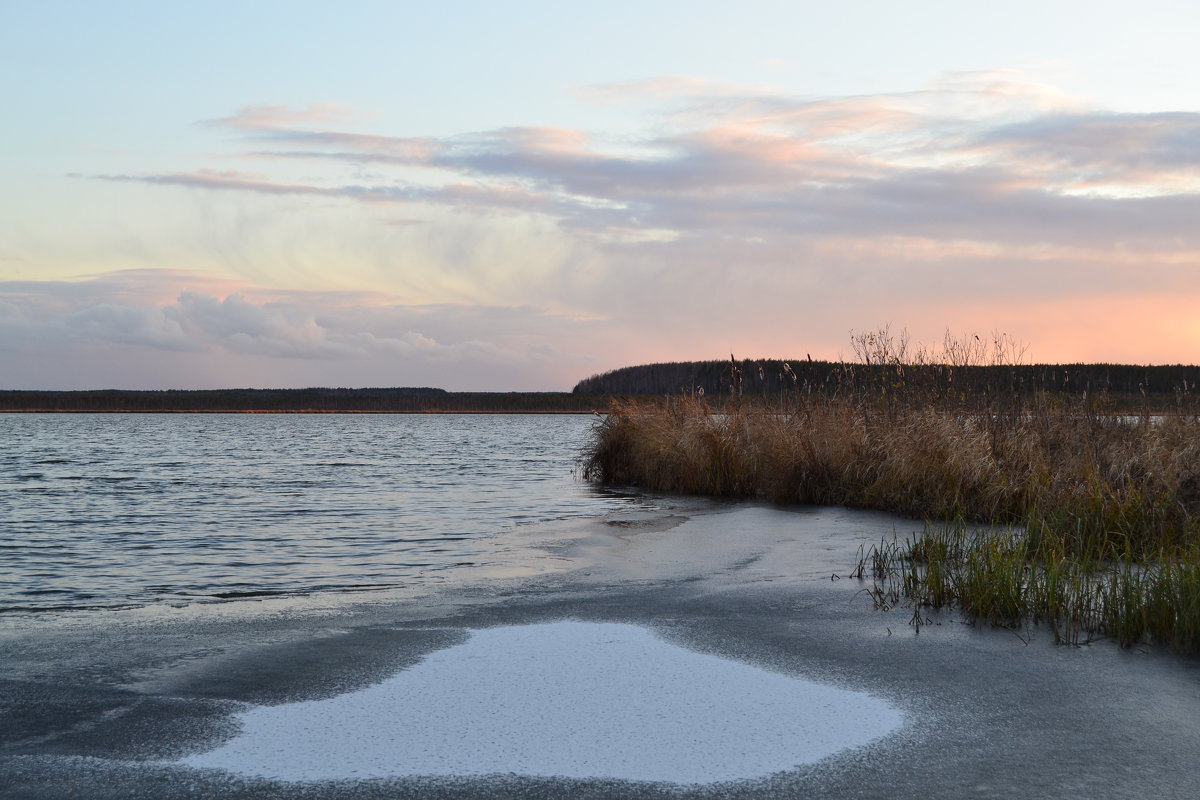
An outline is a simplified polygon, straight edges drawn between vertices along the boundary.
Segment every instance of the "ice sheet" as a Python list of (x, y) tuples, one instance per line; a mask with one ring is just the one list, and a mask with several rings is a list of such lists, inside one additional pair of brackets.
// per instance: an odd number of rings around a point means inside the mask
[(891, 704), (867, 694), (806, 681), (672, 645), (645, 628), (625, 624), (565, 621), (544, 624), (474, 630), (466, 643), (433, 653), (419, 664), (369, 688), (324, 700), (254, 708), (241, 714), (242, 733), (215, 750), (183, 759), (184, 764), (291, 781), (307, 781), (417, 775), (426, 776), (508, 774), (657, 781), (687, 784), (749, 779), (811, 763), (886, 735), (903, 724), (902, 714)]

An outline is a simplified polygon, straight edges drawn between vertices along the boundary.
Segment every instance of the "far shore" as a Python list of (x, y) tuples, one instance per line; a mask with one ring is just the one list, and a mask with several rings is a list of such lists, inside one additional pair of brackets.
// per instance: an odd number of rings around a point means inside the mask
[(115, 408), (81, 409), (25, 408), (0, 409), (0, 413), (29, 414), (37, 413), (48, 414), (290, 414), (413, 415), (452, 414), (467, 415), (589, 415), (601, 413), (600, 408), (575, 410), (550, 409), (488, 410), (441, 409), (437, 408), (410, 410), (306, 409), (141, 409)]
[(265, 389), (237, 388), (206, 390), (177, 389), (169, 390), (131, 390), (117, 389), (68, 391), (0, 390), (0, 412), (39, 413), (289, 413), (314, 414), (342, 413), (493, 414), (589, 414), (608, 405), (607, 397), (571, 392), (528, 391), (522, 392), (453, 392), (431, 387), (390, 387), (328, 388), (315, 387), (303, 389)]

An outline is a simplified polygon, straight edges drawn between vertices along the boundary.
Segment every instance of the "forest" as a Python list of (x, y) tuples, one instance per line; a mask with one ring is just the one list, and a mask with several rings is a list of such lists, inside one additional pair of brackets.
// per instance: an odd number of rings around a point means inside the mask
[(718, 405), (732, 398), (755, 398), (785, 404), (801, 397), (897, 397), (902, 394), (924, 400), (1051, 395), (1086, 400), (1119, 409), (1167, 411), (1195, 403), (1200, 382), (1200, 366), (1145, 366), (1114, 364), (1006, 364), (1003, 359), (987, 362), (968, 354), (956, 364), (953, 358), (904, 358), (892, 351), (884, 355), (856, 346), (857, 360), (838, 362), (807, 359), (736, 359), (657, 363), (621, 368), (582, 379), (570, 392), (453, 392), (433, 387), (177, 390), (91, 390), (69, 391), (0, 390), (0, 411), (103, 412), (472, 413), (587, 413), (606, 409), (611, 398), (700, 397)]
[(703, 396), (716, 403), (730, 396), (759, 397), (767, 400), (792, 398), (795, 394), (833, 396), (907, 391), (922, 395), (953, 393), (962, 396), (1054, 394), (1075, 397), (1103, 397), (1122, 406), (1137, 407), (1146, 403), (1161, 411), (1195, 395), (1200, 382), (1200, 366), (1144, 366), (1113, 364), (906, 363), (886, 360), (849, 362), (816, 361), (809, 359), (732, 359), (673, 362), (626, 367), (585, 378), (572, 391), (583, 396)]
[(52, 391), (0, 390), (0, 411), (85, 412), (243, 412), (340, 413), (587, 413), (602, 407), (602, 402), (590, 396), (559, 392), (450, 392), (436, 388), (419, 387), (415, 388), (357, 388), (257, 389), (138, 391), (132, 390)]

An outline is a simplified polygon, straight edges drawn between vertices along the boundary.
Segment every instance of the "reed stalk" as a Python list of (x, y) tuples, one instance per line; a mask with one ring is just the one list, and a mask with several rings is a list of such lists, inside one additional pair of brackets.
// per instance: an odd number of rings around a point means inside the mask
[(597, 426), (584, 456), (583, 475), (589, 480), (666, 492), (769, 499), (780, 503), (829, 504), (882, 510), (932, 521), (970, 521), (976, 527), (932, 525), (912, 542), (872, 551), (875, 604), (891, 608), (902, 597), (920, 607), (958, 606), (972, 619), (1001, 625), (1048, 624), (1059, 641), (1075, 644), (1094, 636), (1112, 636), (1125, 645), (1151, 640), (1182, 650), (1200, 650), (1200, 409), (1181, 401), (1168, 416), (1112, 414), (1103, 397), (1077, 398), (1023, 392), (974, 394), (955, 388), (954, 373), (985, 357), (1003, 365), (1018, 352), (1005, 338), (951, 340), (936, 354), (888, 336), (887, 330), (855, 340), (859, 362), (845, 365), (836, 383), (814, 392), (793, 375), (794, 393), (757, 399), (744, 390), (742, 370), (732, 376), (730, 397), (679, 396), (656, 402), (616, 400)]

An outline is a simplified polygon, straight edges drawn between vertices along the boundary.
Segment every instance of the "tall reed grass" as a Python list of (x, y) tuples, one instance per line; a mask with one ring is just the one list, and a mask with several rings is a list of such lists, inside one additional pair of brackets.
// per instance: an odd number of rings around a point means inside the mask
[(864, 382), (848, 363), (845, 384), (814, 393), (799, 385), (788, 398), (753, 398), (744, 392), (740, 375), (732, 373), (730, 398), (679, 396), (654, 403), (617, 400), (598, 424), (584, 458), (583, 476), (596, 482), (640, 486), (649, 490), (879, 509), (931, 521), (960, 520), (1002, 526), (1003, 533), (967, 533), (967, 526), (929, 526), (922, 537), (873, 552), (876, 602), (889, 606), (905, 598), (919, 607), (957, 605), (973, 619), (1007, 625), (1045, 622), (1068, 643), (1095, 635), (1115, 636), (1123, 644), (1155, 640), (1183, 650), (1200, 650), (1200, 412), (1179, 406), (1166, 415), (1123, 416), (1109, 412), (1103, 398), (1076, 398), (1019, 392), (973, 396), (953, 389), (953, 367), (988, 357), (1001, 362), (1017, 352), (1004, 338), (994, 338), (990, 353), (980, 339), (952, 341), (938, 354), (910, 347), (884, 330), (855, 339), (860, 367), (886, 365)]

